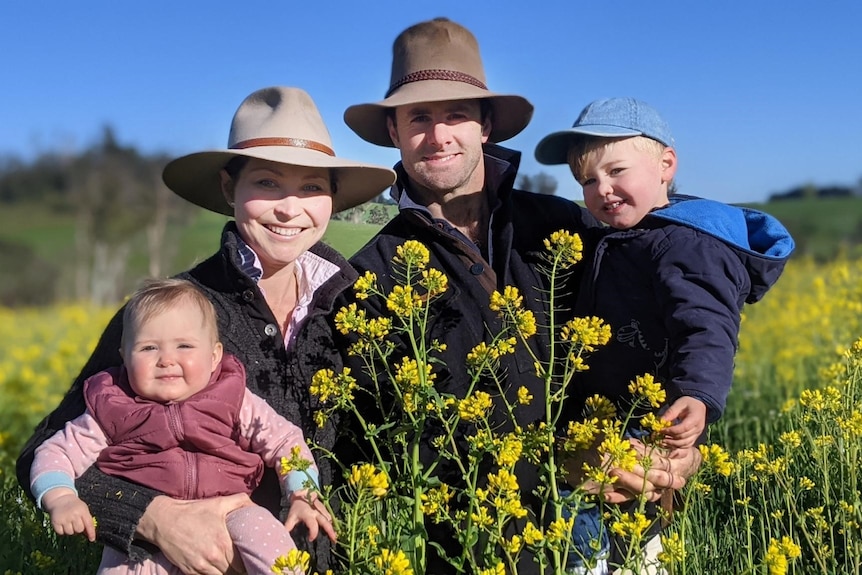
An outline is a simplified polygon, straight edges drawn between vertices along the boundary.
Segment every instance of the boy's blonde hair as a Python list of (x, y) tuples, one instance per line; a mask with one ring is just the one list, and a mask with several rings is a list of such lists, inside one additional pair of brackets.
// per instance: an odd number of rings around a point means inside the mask
[(131, 297), (125, 307), (123, 317), (123, 332), (121, 340), (121, 346), (124, 350), (127, 343), (127, 334), (133, 332), (140, 324), (181, 304), (196, 305), (201, 313), (204, 327), (211, 332), (214, 344), (219, 341), (219, 337), (216, 313), (212, 303), (201, 290), (188, 280), (174, 278), (146, 280), (141, 286)]
[(568, 149), (567, 162), (577, 182), (583, 182), (583, 170), (590, 156), (597, 151), (611, 146), (620, 141), (631, 139), (636, 149), (654, 155), (658, 159), (667, 147), (656, 140), (642, 136), (632, 136), (616, 138), (583, 136), (573, 140)]

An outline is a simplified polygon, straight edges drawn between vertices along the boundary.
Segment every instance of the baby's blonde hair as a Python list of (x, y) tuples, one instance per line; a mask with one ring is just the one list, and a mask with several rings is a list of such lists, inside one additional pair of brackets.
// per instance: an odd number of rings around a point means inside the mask
[(598, 151), (612, 146), (616, 143), (625, 140), (632, 139), (635, 149), (655, 155), (659, 159), (667, 146), (653, 139), (642, 136), (614, 138), (587, 136), (576, 138), (570, 145), (567, 156), (567, 162), (577, 182), (583, 182), (583, 173), (584, 167), (591, 155)]
[(188, 280), (171, 278), (167, 279), (147, 279), (131, 297), (125, 307), (123, 317), (123, 332), (121, 340), (121, 347), (125, 350), (128, 336), (139, 326), (155, 316), (163, 313), (181, 304), (196, 305), (201, 313), (204, 327), (213, 335), (213, 344), (219, 341), (218, 328), (216, 314), (213, 304), (201, 290)]

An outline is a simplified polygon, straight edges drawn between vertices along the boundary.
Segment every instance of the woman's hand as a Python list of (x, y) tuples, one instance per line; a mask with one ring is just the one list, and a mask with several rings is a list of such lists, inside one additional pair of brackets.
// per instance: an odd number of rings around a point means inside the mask
[(182, 501), (163, 496), (156, 497), (147, 509), (137, 527), (137, 533), (141, 538), (158, 546), (168, 560), (186, 574), (220, 575), (228, 572), (234, 561), (239, 572), (244, 571), (227, 530), (225, 520), (228, 513), (244, 506), (252, 505), (250, 498), (244, 494), (233, 495), (202, 500)]
[(290, 508), (285, 522), (285, 526), (289, 532), (300, 523), (304, 523), (308, 530), (308, 540), (316, 539), (321, 528), (332, 541), (336, 542), (336, 536), (331, 517), (323, 502), (318, 498), (317, 493), (309, 493), (306, 489), (292, 493)]

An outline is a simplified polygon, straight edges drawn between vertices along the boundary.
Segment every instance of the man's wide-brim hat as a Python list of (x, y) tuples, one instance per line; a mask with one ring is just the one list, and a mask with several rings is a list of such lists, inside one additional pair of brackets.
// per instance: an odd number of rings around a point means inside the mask
[(302, 89), (287, 87), (270, 87), (252, 93), (241, 103), (232, 120), (227, 149), (198, 152), (183, 156), (168, 163), (163, 172), (163, 179), (166, 185), (178, 195), (195, 204), (218, 213), (233, 215), (233, 210), (222, 193), (220, 172), (231, 159), (237, 156), (256, 158), (293, 166), (331, 169), (338, 184), (333, 199), (333, 212), (343, 211), (372, 199), (394, 183), (396, 176), (391, 169), (336, 157), (329, 133), (317, 108), (310, 96)]
[(355, 133), (365, 140), (378, 145), (393, 147), (386, 123), (388, 111), (399, 106), (428, 102), (475, 99), (488, 100), (492, 110), (492, 130), (489, 136), (491, 142), (501, 142), (518, 134), (529, 124), (533, 111), (532, 103), (520, 96), (494, 93), (488, 90), (478, 44), (473, 34), (462, 26), (445, 18), (438, 18), (417, 24), (403, 31), (396, 39), (393, 46), (393, 58), (390, 85), (384, 100), (376, 103), (354, 105), (345, 110), (344, 121)]

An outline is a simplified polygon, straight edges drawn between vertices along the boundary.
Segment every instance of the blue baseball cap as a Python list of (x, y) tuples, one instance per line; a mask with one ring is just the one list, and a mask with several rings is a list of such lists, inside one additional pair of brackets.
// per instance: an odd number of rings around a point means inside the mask
[(540, 163), (550, 165), (567, 163), (568, 150), (572, 142), (582, 135), (613, 138), (637, 136), (645, 136), (668, 146), (673, 146), (673, 138), (668, 125), (654, 108), (645, 103), (633, 98), (609, 98), (594, 101), (584, 108), (570, 129), (552, 133), (542, 139), (536, 147), (535, 156)]

